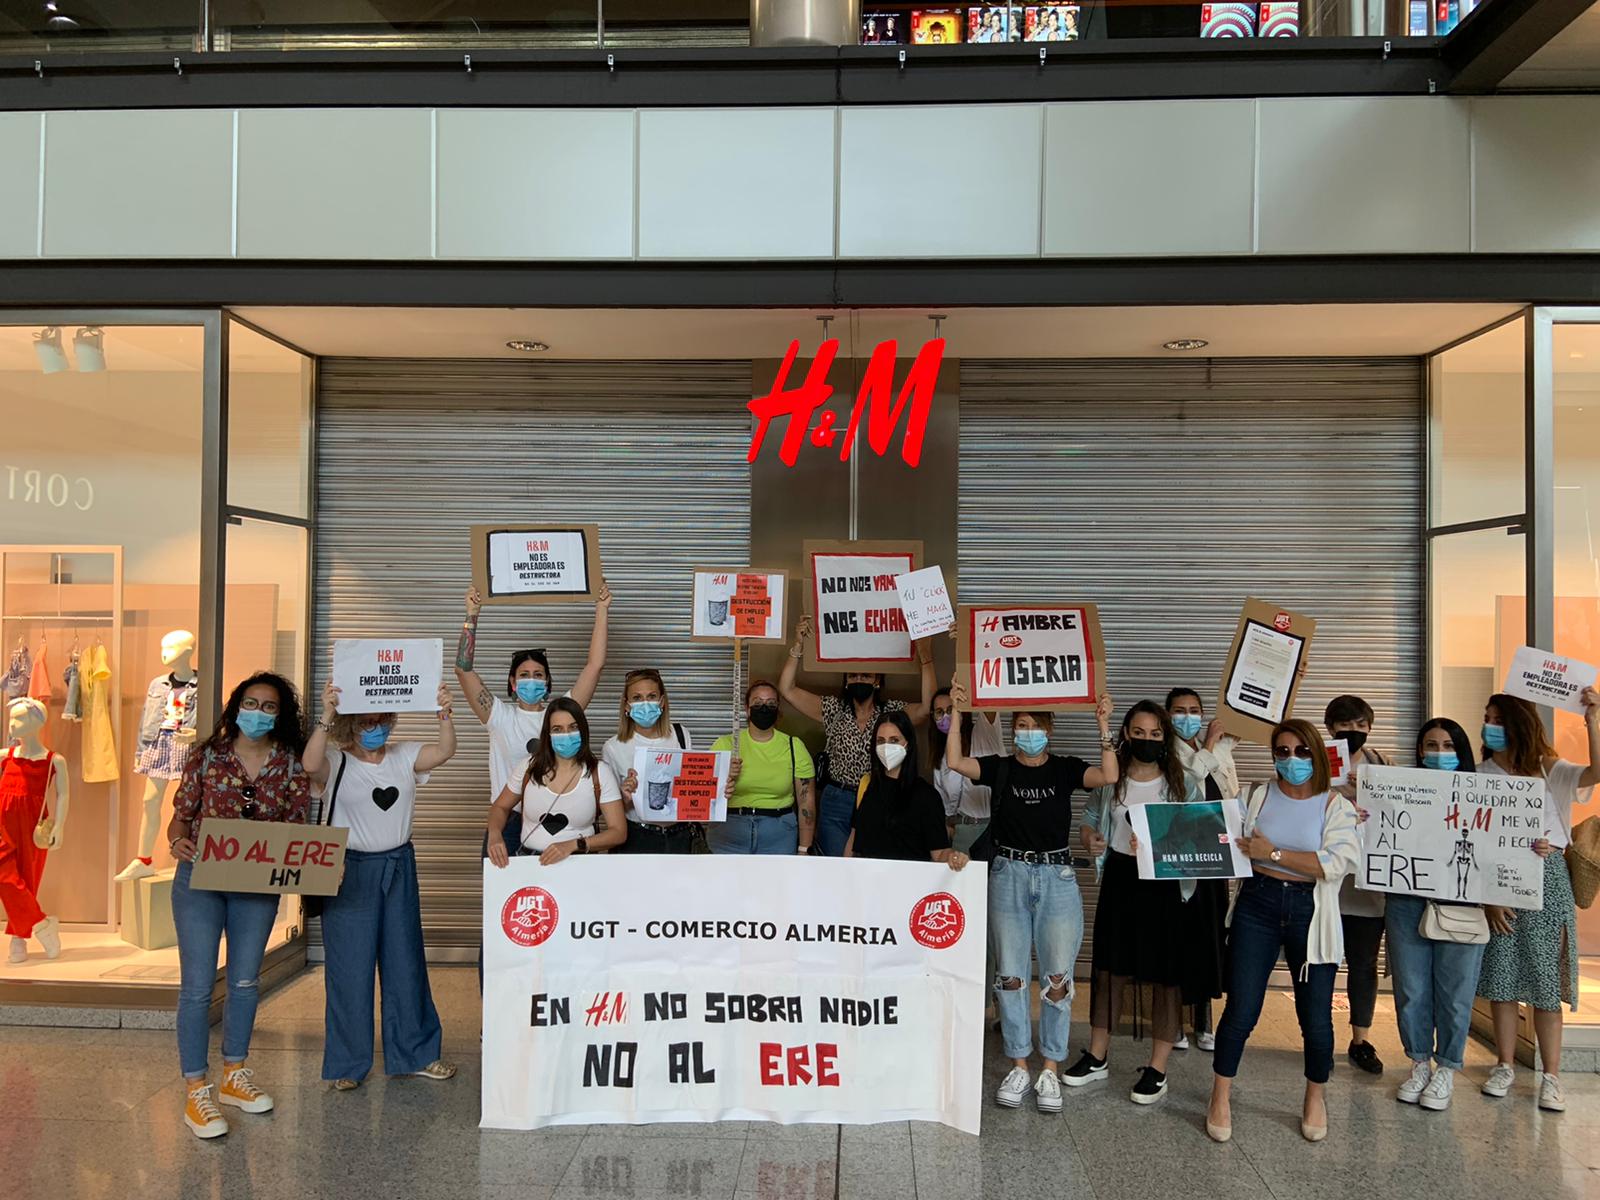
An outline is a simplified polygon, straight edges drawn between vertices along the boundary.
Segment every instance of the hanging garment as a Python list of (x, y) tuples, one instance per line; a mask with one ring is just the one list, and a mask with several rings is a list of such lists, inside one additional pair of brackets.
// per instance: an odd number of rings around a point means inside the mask
[(38, 902), (38, 891), (48, 853), (34, 843), (34, 830), (43, 812), (54, 759), (53, 753), (37, 760), (18, 757), (14, 747), (0, 764), (0, 903), (7, 917), (5, 932), (15, 937), (28, 938), (45, 916)]
[(79, 653), (75, 650), (68, 665), (63, 672), (63, 683), (65, 691), (65, 699), (62, 714), (62, 720), (77, 722), (82, 720), (82, 694), (80, 682)]
[(9, 666), (4, 676), (0, 678), (0, 695), (6, 702), (26, 696), (32, 668), (31, 657), (25, 645), (19, 645), (11, 654)]
[(111, 720), (111, 672), (105, 647), (98, 643), (84, 654), (80, 664), (83, 695), (84, 725), (82, 744), (83, 779), (87, 783), (116, 781), (120, 774)]
[(47, 665), (47, 643), (41, 642), (39, 651), (33, 665), (28, 684), (27, 695), (43, 704), (48, 704), (52, 694), (52, 688)]

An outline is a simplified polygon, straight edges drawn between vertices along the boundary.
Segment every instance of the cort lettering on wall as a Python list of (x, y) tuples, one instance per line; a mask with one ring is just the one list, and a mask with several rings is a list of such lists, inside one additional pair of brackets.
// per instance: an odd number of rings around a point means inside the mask
[(71, 506), (79, 511), (89, 511), (94, 503), (94, 489), (92, 481), (82, 476), (72, 478), (60, 473), (48, 473), (35, 469), (6, 464), (6, 498), (9, 503), (32, 504), (43, 504), (60, 509)]

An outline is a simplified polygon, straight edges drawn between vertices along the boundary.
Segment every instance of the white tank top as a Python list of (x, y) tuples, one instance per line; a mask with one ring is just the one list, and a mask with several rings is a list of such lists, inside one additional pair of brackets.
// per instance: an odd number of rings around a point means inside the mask
[[(1317, 853), (1321, 849), (1328, 796), (1326, 792), (1301, 800), (1286, 797), (1275, 782), (1268, 785), (1268, 792), (1255, 822), (1254, 831), (1281, 850)], [(1273, 869), (1283, 874), (1307, 880), (1311, 877), (1281, 864), (1271, 864)]]

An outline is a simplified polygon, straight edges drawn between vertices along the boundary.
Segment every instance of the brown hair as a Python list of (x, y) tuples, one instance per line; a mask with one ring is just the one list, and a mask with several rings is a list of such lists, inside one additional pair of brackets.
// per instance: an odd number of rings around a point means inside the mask
[[(1525, 776), (1542, 776), (1544, 758), (1556, 756), (1536, 707), (1526, 700), (1502, 694), (1493, 694), (1486, 703), (1498, 709), (1506, 735), (1506, 749), (1503, 753), (1513, 773)], [(1493, 752), (1484, 744), (1482, 758), (1487, 759)]]
[(774, 693), (779, 695), (780, 704), (781, 708), (781, 694), (776, 684), (764, 679), (754, 679), (749, 684), (745, 693), (745, 705), (750, 706), (751, 698), (756, 690), (763, 688), (771, 689)]
[(1013, 715), (1013, 732), (1015, 717), (1025, 715), (1031, 717), (1045, 732), (1053, 734), (1054, 714), (1049, 712), (1020, 712)]
[(659, 724), (670, 733), (672, 729), (669, 698), (666, 686), (659, 672), (652, 668), (632, 670), (625, 676), (619, 709), (618, 739), (624, 742), (631, 741), (638, 728), (631, 716), (628, 692), (633, 683), (643, 680), (653, 682), (660, 691), (662, 712)]
[(1273, 729), (1268, 744), (1270, 749), (1275, 750), (1277, 739), (1283, 733), (1293, 734), (1312, 751), (1313, 773), (1310, 782), (1314, 793), (1328, 792), (1331, 785), (1331, 770), (1323, 737), (1310, 722), (1295, 718), (1289, 718), (1279, 722)]
[(327, 739), (340, 749), (347, 749), (356, 743), (360, 727), (371, 717), (378, 717), (376, 724), (392, 728), (396, 719), (395, 713), (367, 714), (337, 714), (329, 726)]
[(1188, 794), (1187, 779), (1177, 747), (1179, 740), (1169, 715), (1163, 707), (1150, 700), (1142, 700), (1129, 709), (1122, 721), (1117, 754), (1119, 769), (1114, 791), (1119, 799), (1124, 795), (1132, 753), (1130, 733), (1132, 719), (1139, 714), (1151, 715), (1159, 722), (1166, 753), (1160, 764), (1169, 802), (1177, 803), (1186, 799)]
[(562, 697), (550, 703), (536, 743), (532, 748), (522, 787), (524, 793), (529, 785), (536, 782), (542, 784), (553, 778), (560, 760), (553, 749), (551, 728), (555, 714), (564, 713), (573, 717), (578, 731), (582, 738), (581, 748), (573, 760), (588, 772), (594, 780), (596, 799), (599, 795), (598, 762), (592, 750), (587, 719), (581, 706), (571, 697)]

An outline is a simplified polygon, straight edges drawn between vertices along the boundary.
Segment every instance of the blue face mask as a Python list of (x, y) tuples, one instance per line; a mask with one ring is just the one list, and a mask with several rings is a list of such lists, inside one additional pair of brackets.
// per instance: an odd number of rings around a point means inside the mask
[(1482, 736), (1483, 742), (1491, 751), (1499, 752), (1507, 749), (1507, 740), (1504, 725), (1485, 723), (1482, 728)]
[(1303, 785), (1311, 779), (1314, 770), (1312, 760), (1303, 758), (1292, 757), (1276, 760), (1276, 770), (1282, 780), (1292, 785)]
[(515, 685), (515, 689), (518, 699), (524, 703), (532, 705), (542, 702), (548, 694), (548, 684), (544, 679), (524, 678), (518, 680)]
[(653, 728), (662, 716), (662, 707), (660, 703), (652, 701), (630, 703), (629, 710), (629, 715), (634, 724), (646, 728)]
[(581, 734), (577, 732), (551, 734), (551, 745), (556, 754), (563, 759), (570, 759), (576, 756), (581, 749), (583, 740)]
[(1028, 756), (1034, 756), (1044, 752), (1048, 744), (1049, 736), (1045, 731), (1037, 729), (1027, 729), (1014, 732), (1013, 741), (1016, 749)]
[(1448, 771), (1455, 771), (1459, 766), (1459, 755), (1453, 751), (1440, 753), (1436, 752), (1425, 752), (1422, 757), (1423, 766), (1429, 769)]
[(361, 730), (358, 735), (358, 741), (363, 748), (370, 751), (375, 751), (382, 748), (386, 743), (390, 735), (391, 727), (384, 725), (380, 725)]
[(1172, 722), (1179, 736), (1187, 740), (1193, 738), (1198, 735), (1203, 726), (1203, 719), (1200, 715), (1188, 713), (1181, 713), (1172, 715)]
[(259, 710), (241, 710), (237, 717), (237, 725), (244, 736), (254, 739), (262, 738), (272, 731), (276, 722), (276, 715), (263, 712)]

